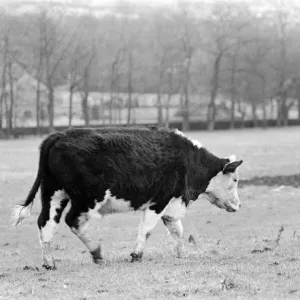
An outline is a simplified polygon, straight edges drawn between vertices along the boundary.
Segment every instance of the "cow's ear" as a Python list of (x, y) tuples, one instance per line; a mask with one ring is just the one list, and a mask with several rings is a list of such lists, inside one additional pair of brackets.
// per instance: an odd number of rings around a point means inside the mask
[(244, 162), (241, 160), (239, 161), (237, 161), (231, 162), (225, 165), (223, 169), (223, 174), (226, 174), (235, 172), (235, 170)]

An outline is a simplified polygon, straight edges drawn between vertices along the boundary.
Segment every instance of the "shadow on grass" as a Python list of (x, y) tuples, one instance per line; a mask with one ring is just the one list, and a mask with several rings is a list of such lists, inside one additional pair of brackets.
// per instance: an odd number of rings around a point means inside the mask
[(286, 175), (270, 176), (254, 177), (250, 179), (246, 180), (240, 180), (239, 182), (239, 186), (241, 187), (249, 185), (253, 185), (260, 186), (258, 185), (277, 186), (285, 186), (300, 187), (300, 174), (295, 174), (291, 175)]

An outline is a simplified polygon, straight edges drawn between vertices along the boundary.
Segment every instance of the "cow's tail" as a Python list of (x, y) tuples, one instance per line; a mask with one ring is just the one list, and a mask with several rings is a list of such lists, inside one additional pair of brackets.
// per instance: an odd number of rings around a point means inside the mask
[(40, 154), (38, 170), (34, 183), (26, 199), (23, 204), (18, 205), (14, 205), (12, 211), (12, 216), (13, 226), (16, 226), (22, 223), (26, 219), (30, 216), (31, 211), (34, 200), (39, 188), (46, 168), (47, 168), (49, 152), (51, 148), (61, 137), (63, 133), (54, 133), (49, 136), (41, 143), (40, 150)]

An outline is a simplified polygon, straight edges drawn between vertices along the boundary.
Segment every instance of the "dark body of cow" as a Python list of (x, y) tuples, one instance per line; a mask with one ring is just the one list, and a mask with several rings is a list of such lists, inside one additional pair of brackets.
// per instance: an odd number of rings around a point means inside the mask
[(237, 193), (237, 167), (243, 162), (230, 158), (218, 158), (202, 147), (199, 142), (190, 139), (178, 130), (141, 127), (133, 128), (104, 128), (96, 131), (92, 129), (72, 129), (50, 135), (41, 143), (39, 168), (36, 180), (24, 204), (15, 207), (15, 221), (16, 225), (29, 216), (32, 203), (40, 186), (41, 192), (42, 210), (38, 219), (39, 235), (42, 247), (44, 267), (51, 269), (55, 268), (54, 260), (51, 253), (51, 242), (60, 220), (63, 211), (70, 201), (70, 208), (66, 215), (65, 222), (88, 248), (95, 262), (100, 264), (102, 257), (100, 245), (90, 238), (88, 222), (95, 213), (99, 215), (134, 210), (143, 211), (135, 248), (131, 255), (133, 261), (141, 259), (145, 242), (160, 218), (161, 218), (171, 234), (177, 241), (178, 256), (183, 252), (181, 219), (184, 215), (187, 207), (201, 195), (205, 197), (212, 203), (231, 212), (239, 210), (240, 205)]

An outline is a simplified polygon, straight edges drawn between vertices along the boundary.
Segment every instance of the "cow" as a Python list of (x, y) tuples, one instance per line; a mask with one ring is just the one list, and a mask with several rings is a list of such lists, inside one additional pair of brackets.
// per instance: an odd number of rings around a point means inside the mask
[(145, 244), (156, 224), (161, 219), (176, 243), (177, 257), (183, 256), (184, 252), (182, 219), (190, 205), (199, 198), (207, 199), (210, 203), (229, 212), (237, 212), (241, 206), (237, 191), (238, 179), (238, 167), (244, 162), (236, 159), (234, 155), (226, 158), (219, 158), (211, 153), (196, 140), (191, 139), (179, 130), (154, 127), (112, 127), (100, 129), (71, 129), (51, 134), (43, 140), (40, 146), (39, 165), (35, 181), (24, 204), (14, 206), (14, 226), (18, 225), (29, 216), (37, 190), (41, 189), (41, 212), (37, 221), (43, 261), (43, 267), (49, 270), (56, 268), (51, 249), (51, 242), (59, 224), (63, 212), (69, 203), (69, 209), (65, 217), (65, 221), (72, 231), (88, 248), (94, 263), (101, 264), (103, 258), (100, 244), (91, 238), (89, 227), (90, 220), (95, 216), (131, 211), (142, 211), (136, 242), (130, 261), (141, 261)]

